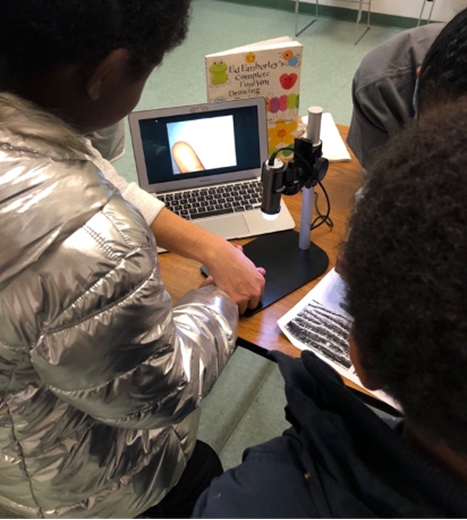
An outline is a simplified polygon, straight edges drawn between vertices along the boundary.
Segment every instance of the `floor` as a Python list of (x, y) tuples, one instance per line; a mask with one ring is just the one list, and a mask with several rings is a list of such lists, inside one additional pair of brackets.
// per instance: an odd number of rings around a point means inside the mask
[[(215, 0), (194, 0), (192, 18), (189, 34), (184, 44), (167, 56), (164, 62), (150, 77), (137, 109), (204, 102), (206, 98), (204, 55), (257, 41), (285, 35), (293, 36), (295, 24), (294, 14), (277, 10), (239, 5)], [(287, 426), (284, 416), (285, 401), (281, 376), (275, 364), (242, 348), (238, 348), (212, 392), (203, 403), (199, 438), (209, 443), (219, 453), (225, 469), (240, 464), (243, 449), (280, 434)], [(350, 87), (353, 75), (362, 58), (371, 48), (399, 32), (398, 28), (373, 26), (358, 44), (353, 45), (363, 29), (355, 24), (322, 17), (297, 38), (304, 45), (301, 82), (301, 105), (304, 115), (308, 106), (319, 105), (331, 113), (337, 123), (349, 124), (351, 115)], [(136, 181), (135, 169), (129, 134), (127, 130), (126, 143), (127, 154), (115, 164), (120, 173), (129, 180)], [(309, 16), (301, 15), (299, 27), (308, 24)], [(0, 518), (15, 517), (0, 510)]]

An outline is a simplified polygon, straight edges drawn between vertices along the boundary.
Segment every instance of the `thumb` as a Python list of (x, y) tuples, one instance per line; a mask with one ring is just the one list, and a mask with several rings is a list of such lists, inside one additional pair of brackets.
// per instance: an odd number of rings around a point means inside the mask
[(208, 285), (210, 285), (214, 283), (214, 279), (212, 275), (210, 275), (206, 277), (200, 285), (199, 288), (204, 287)]

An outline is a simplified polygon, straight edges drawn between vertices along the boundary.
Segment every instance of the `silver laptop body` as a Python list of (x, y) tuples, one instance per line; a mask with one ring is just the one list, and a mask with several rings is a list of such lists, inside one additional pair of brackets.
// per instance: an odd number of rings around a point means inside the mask
[(226, 239), (241, 238), (275, 232), (294, 228), (295, 224), (285, 204), (281, 203), (281, 210), (276, 220), (266, 220), (260, 210), (262, 185), (260, 181), (262, 164), (267, 159), (268, 142), (265, 98), (246, 99), (132, 112), (129, 116), (129, 122), (139, 183), (142, 188), (164, 200), (166, 206), (198, 225)]

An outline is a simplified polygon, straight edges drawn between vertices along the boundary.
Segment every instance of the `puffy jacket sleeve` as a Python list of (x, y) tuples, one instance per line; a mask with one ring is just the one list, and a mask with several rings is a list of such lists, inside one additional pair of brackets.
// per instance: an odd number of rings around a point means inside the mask
[(43, 383), (57, 396), (104, 423), (126, 428), (155, 428), (179, 421), (194, 410), (202, 399), (210, 390), (234, 349), (238, 316), (237, 307), (223, 291), (211, 286), (189, 292), (174, 308), (160, 278), (153, 237), (139, 212), (115, 195), (108, 205), (66, 240), (50, 255), (48, 265), (67, 266), (61, 275), (49, 274), (40, 281), (41, 289), (50, 301), (61, 301), (60, 308), (52, 312), (31, 352), (32, 362)]
[[(90, 159), (93, 163), (102, 173), (108, 181), (120, 191), (123, 197), (140, 211), (148, 225), (151, 226), (161, 210), (165, 205), (162, 201), (141, 188), (134, 182), (130, 182), (117, 172), (114, 166), (100, 154), (98, 150), (92, 147), (96, 143), (94, 139), (93, 142), (87, 141), (91, 147), (91, 151)], [(108, 129), (108, 132), (112, 129)]]

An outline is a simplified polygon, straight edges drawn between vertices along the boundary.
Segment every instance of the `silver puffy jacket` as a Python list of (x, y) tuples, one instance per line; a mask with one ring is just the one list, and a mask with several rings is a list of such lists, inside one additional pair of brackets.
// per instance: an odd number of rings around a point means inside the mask
[(209, 392), (234, 348), (237, 322), (237, 308), (227, 295), (213, 286), (189, 292), (174, 308), (161, 280), (153, 237), (139, 212), (127, 202), (86, 157), (83, 141), (54, 117), (35, 110), (13, 96), (0, 93), (0, 504), (23, 517), (65, 518), (132, 518), (160, 500), (181, 476), (196, 441), (199, 401)]

